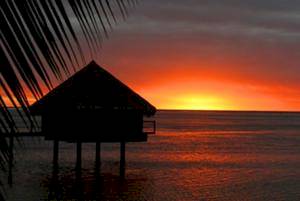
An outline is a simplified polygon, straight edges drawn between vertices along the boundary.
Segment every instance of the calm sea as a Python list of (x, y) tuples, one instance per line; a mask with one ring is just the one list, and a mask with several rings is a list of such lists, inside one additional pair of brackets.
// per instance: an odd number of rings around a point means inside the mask
[(46, 141), (42, 138), (20, 138), (16, 145), (15, 156), (15, 165), (13, 171), (13, 183), (11, 187), (5, 183), (7, 179), (5, 175), (1, 175), (7, 200), (29, 201), (42, 200), (114, 200), (183, 201), (230, 200), (269, 201), (300, 200), (300, 113), (243, 112), (210, 112), (188, 111), (159, 111), (155, 118), (157, 122), (157, 134), (149, 137), (148, 143), (128, 143), (127, 148), (127, 158), (126, 180), (121, 180), (118, 175), (119, 161), (119, 144), (103, 144), (101, 174), (96, 174), (94, 170), (95, 144), (83, 144), (83, 168), (81, 176), (76, 176), (74, 169), (76, 148), (74, 144), (60, 143), (59, 173), (57, 177), (52, 172), (52, 142)]

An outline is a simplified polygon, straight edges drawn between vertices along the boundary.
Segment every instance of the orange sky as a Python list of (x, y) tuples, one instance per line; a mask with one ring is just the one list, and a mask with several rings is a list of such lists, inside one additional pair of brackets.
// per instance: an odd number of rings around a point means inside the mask
[[(254, 80), (245, 78), (241, 79), (241, 77), (237, 75), (231, 77), (225, 72), (216, 73), (216, 72), (189, 70), (179, 68), (171, 72), (142, 72), (137, 72), (136, 79), (132, 77), (132, 73), (127, 73), (127, 65), (122, 65), (125, 72), (117, 70), (121, 64), (116, 66), (116, 70), (105, 65), (104, 66), (121, 80), (148, 100), (159, 109), (180, 109), (203, 110), (255, 110), (286, 111), (300, 111), (300, 94), (298, 89), (288, 85), (282, 85), (265, 81)], [(32, 104), (35, 100), (29, 96), (29, 100)]]
[(215, 72), (191, 70), (187, 71), (183, 68), (172, 72), (137, 73), (137, 79), (133, 78), (125, 72), (114, 72), (118, 77), (160, 109), (189, 109), (212, 110), (269, 110), (274, 111), (278, 110), (291, 111), (300, 110), (300, 94), (298, 89), (288, 85), (282, 85), (275, 82), (262, 81), (242, 78), (236, 75), (238, 77), (231, 77), (224, 72)]

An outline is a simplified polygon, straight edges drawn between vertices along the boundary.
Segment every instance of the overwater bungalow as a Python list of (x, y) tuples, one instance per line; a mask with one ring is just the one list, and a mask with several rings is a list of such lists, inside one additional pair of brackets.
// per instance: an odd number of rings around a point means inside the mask
[(116, 142), (121, 143), (121, 166), (125, 165), (125, 143), (130, 142), (142, 142), (147, 141), (148, 133), (155, 133), (155, 122), (153, 122), (153, 130), (147, 133), (144, 129), (144, 116), (152, 116), (156, 113), (156, 108), (143, 98), (111, 74), (92, 61), (92, 62), (50, 92), (30, 107), (30, 111), (32, 115), (41, 117), (42, 126), (41, 130), (46, 140), (54, 140), (54, 160), (58, 159), (58, 141), (64, 141), (77, 143), (77, 160), (81, 160), (81, 143), (86, 142), (93, 142), (97, 143), (96, 152), (100, 152), (100, 143), (111, 142)]

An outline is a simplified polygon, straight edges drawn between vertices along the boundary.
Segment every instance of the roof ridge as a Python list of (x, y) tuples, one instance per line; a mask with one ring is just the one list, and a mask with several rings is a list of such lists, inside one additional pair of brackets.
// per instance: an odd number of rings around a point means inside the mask
[[(73, 86), (80, 87), (81, 83), (83, 87), (85, 87), (94, 82), (98, 83), (100, 82), (96, 80), (100, 80), (109, 85), (103, 85), (98, 87), (101, 88), (105, 87), (109, 90), (114, 90), (115, 86), (119, 87), (119, 89), (125, 90), (129, 98), (125, 101), (129, 101), (133, 104), (137, 104), (141, 107), (144, 107), (144, 109), (147, 113), (151, 114), (155, 113), (155, 107), (153, 106), (146, 100), (124, 83), (112, 74), (99, 65), (93, 60), (80, 70), (67, 79), (57, 86), (36, 102), (30, 106), (30, 110), (34, 108), (45, 107), (40, 105), (42, 105), (50, 100), (56, 97), (54, 96), (66, 93), (66, 89), (70, 88), (70, 86), (72, 91)], [(99, 90), (98, 89), (97, 85), (94, 86)], [(95, 93), (99, 93), (96, 90)], [(115, 91), (118, 92), (119, 90)], [(81, 92), (84, 93), (86, 92)]]

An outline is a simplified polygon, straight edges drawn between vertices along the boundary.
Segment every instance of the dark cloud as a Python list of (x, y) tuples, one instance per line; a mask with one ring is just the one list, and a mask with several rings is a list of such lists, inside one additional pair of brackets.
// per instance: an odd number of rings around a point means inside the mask
[[(272, 1), (246, 0), (245, 1), (233, 0), (220, 1), (212, 0), (203, 1), (197, 0), (188, 0), (184, 1), (176, 0), (165, 0), (163, 1), (154, 0), (150, 1), (143, 1), (128, 22), (120, 25), (116, 30), (116, 37), (121, 37), (125, 46), (130, 37), (139, 42), (139, 46), (144, 46), (144, 49), (170, 47), (176, 52), (180, 52), (180, 49), (186, 49), (185, 54), (195, 56), (195, 52), (219, 56), (220, 54), (224, 55), (224, 60), (236, 57), (236, 60), (240, 60), (241, 55), (247, 61), (251, 61), (248, 65), (253, 64), (253, 60), (258, 59), (260, 60), (255, 62), (256, 66), (260, 62), (261, 69), (257, 73), (268, 71), (271, 69), (279, 69), (273, 74), (289, 75), (295, 77), (294, 72), (299, 72), (300, 61), (296, 58), (300, 58), (300, 2), (292, 0), (276, 0)], [(160, 55), (168, 56), (168, 51), (164, 52), (160, 52)]]
[(297, 2), (292, 0), (288, 1), (281, 1), (277, 0), (266, 3), (266, 1), (260, 1), (256, 0), (248, 1), (229, 0), (225, 1), (194, 1), (190, 0), (186, 1), (168, 0), (162, 1), (144, 1), (138, 13), (140, 16), (133, 19), (130, 24), (125, 27), (124, 30), (135, 32), (141, 32), (144, 34), (186, 34), (217, 33), (221, 35), (233, 35), (258, 37), (264, 39), (269, 39), (291, 41), (300, 41), (300, 14), (299, 10), (300, 6)]

